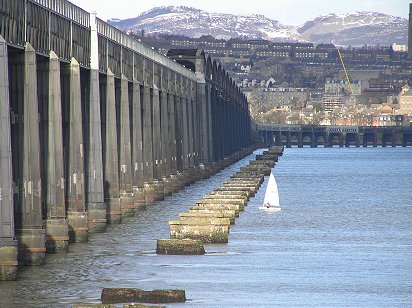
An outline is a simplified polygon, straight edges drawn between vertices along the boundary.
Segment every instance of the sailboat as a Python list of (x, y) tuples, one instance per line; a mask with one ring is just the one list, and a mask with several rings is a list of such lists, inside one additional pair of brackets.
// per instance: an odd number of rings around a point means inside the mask
[(278, 211), (280, 210), (279, 197), (277, 185), (276, 180), (273, 174), (274, 173), (271, 173), (269, 179), (265, 194), (263, 205), (263, 206), (258, 208), (267, 211)]

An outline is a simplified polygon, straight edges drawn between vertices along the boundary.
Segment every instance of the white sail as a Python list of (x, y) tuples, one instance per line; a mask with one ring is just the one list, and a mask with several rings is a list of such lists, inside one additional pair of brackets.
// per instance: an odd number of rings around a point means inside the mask
[(270, 205), (272, 207), (281, 205), (279, 203), (279, 197), (277, 184), (274, 176), (271, 172), (265, 194), (264, 201), (263, 205), (266, 206)]

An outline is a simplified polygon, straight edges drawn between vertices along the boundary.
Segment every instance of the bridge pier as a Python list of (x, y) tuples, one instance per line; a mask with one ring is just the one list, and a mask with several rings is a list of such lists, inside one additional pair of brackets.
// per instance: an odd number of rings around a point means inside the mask
[(153, 158), (152, 117), (153, 108), (152, 107), (152, 92), (148, 85), (144, 85), (143, 90), (143, 146), (144, 168), (144, 179), (145, 199), (146, 205), (153, 204), (156, 200), (156, 195), (154, 183)]
[(107, 222), (113, 224), (117, 224), (121, 222), (121, 212), (120, 197), (118, 161), (117, 138), (116, 111), (115, 102), (115, 89), (114, 76), (110, 69), (107, 70), (105, 83), (101, 84), (104, 91), (100, 92), (105, 94), (102, 100), (103, 104), (103, 136), (103, 142), (104, 182), (104, 199), (107, 206)]
[[(98, 62), (99, 58), (98, 51), (98, 38), (96, 22), (96, 14), (91, 14), (91, 56), (89, 78), (89, 93), (85, 92), (85, 97), (88, 102), (85, 107), (85, 193), (86, 206), (88, 213), (88, 220), (89, 232), (105, 232), (107, 225), (107, 219), (106, 217), (107, 207), (104, 201), (104, 195), (103, 160), (102, 155), (103, 151), (102, 144), (102, 119), (100, 89), (99, 66)], [(82, 89), (86, 88), (83, 85)]]
[(40, 162), (39, 117), (37, 85), (36, 54), (32, 46), (26, 42), (23, 58), (18, 53), (12, 61), (10, 73), (11, 88), (10, 97), (12, 105), (12, 114), (17, 115), (17, 120), (12, 127), (12, 152), (15, 159), (13, 163), (13, 176), (18, 188), (15, 207), (15, 234), (18, 241), (18, 257), (19, 265), (43, 265), (45, 261), (45, 229), (43, 229), (42, 212), (41, 183)]
[(67, 158), (66, 175), (66, 184), (67, 220), (69, 227), (69, 242), (84, 242), (88, 241), (88, 219), (85, 204), (85, 191), (84, 152), (83, 131), (82, 108), (82, 102), (80, 82), (81, 77), (80, 66), (76, 59), (72, 58), (69, 66), (63, 73), (65, 76), (65, 86), (62, 92), (63, 104), (65, 111), (66, 118), (64, 119), (65, 133), (65, 142), (66, 148), (65, 153)]
[(13, 186), (12, 167), (11, 134), (9, 88), (8, 65), (8, 57), (7, 44), (1, 35), (0, 38), (0, 175), (0, 227), (0, 281), (17, 279), (17, 249), (18, 243), (15, 238), (14, 221)]
[(132, 156), (133, 178), (133, 188), (134, 206), (135, 210), (142, 210), (146, 208), (145, 198), (144, 183), (143, 155), (143, 143), (142, 128), (141, 97), (140, 84), (136, 80), (133, 82), (132, 105), (132, 117), (131, 127), (132, 149)]
[(88, 212), (88, 216), (89, 232), (105, 232), (107, 225), (107, 206), (104, 199), (104, 191), (103, 160), (102, 155), (103, 151), (102, 142), (102, 126), (100, 102), (99, 77), (99, 71), (96, 69), (91, 69), (90, 74), (90, 91), (88, 109), (86, 106), (86, 120), (85, 160), (86, 186), (85, 184), (86, 200), (86, 205)]
[(168, 94), (164, 88), (162, 89), (160, 96), (160, 103), (161, 125), (160, 131), (161, 137), (161, 154), (160, 154), (162, 165), (162, 171), (163, 193), (164, 196), (168, 196), (172, 194), (172, 190), (170, 178), (170, 170), (169, 166), (168, 157), (170, 160), (170, 153), (168, 139), (169, 116), (168, 109), (169, 100), (168, 99)]
[(130, 119), (129, 106), (129, 97), (128, 80), (123, 74), (120, 81), (120, 95), (118, 123), (119, 143), (119, 177), (120, 203), (121, 213), (122, 217), (127, 217), (134, 216), (135, 212), (134, 206), (132, 174), (131, 157)]
[(164, 198), (163, 168), (162, 158), (161, 156), (162, 150), (161, 121), (160, 94), (159, 89), (155, 84), (153, 87), (153, 123), (152, 121), (153, 129), (153, 148), (154, 170), (154, 178), (155, 196), (155, 200), (163, 200)]
[(303, 137), (301, 131), (298, 135), (298, 146), (299, 148), (303, 148)]
[(176, 179), (177, 169), (177, 137), (176, 132), (178, 128), (177, 118), (175, 110), (176, 106), (176, 96), (170, 92), (168, 99), (168, 112), (169, 116), (168, 127), (168, 138), (167, 136), (169, 152), (170, 151), (168, 164), (167, 164), (169, 171), (170, 190), (174, 193), (177, 189)]
[(68, 224), (66, 220), (65, 199), (65, 187), (63, 157), (63, 142), (62, 121), (61, 98), (60, 71), (60, 62), (56, 54), (51, 50), (46, 73), (47, 84), (44, 79), (43, 81), (46, 85), (39, 89), (45, 88), (41, 96), (40, 104), (43, 104), (41, 113), (42, 117), (45, 121), (41, 126), (44, 131), (42, 135), (44, 136), (43, 157), (43, 164), (44, 194), (45, 198), (44, 202), (47, 214), (46, 225), (46, 248), (48, 253), (54, 253), (67, 252), (69, 239), (68, 232)]

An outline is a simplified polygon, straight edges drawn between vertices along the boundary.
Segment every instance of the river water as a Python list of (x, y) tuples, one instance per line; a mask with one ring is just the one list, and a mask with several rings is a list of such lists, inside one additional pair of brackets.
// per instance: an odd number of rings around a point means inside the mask
[(194, 184), (139, 213), (136, 217), (125, 219), (123, 224), (109, 227), (107, 233), (90, 235), (90, 243), (70, 245), (68, 255), (48, 255), (46, 265), (41, 267), (28, 267), (21, 270), (18, 281), (0, 283), (0, 307), (68, 307), (76, 303), (99, 303), (101, 290), (105, 287), (133, 287), (145, 289), (185, 289), (188, 300), (183, 304), (168, 304), (169, 307), (412, 307), (412, 148), (287, 148), (273, 171), (277, 181), (282, 211), (270, 213), (258, 209), (262, 202), (267, 180), (262, 185), (256, 196), (252, 198), (230, 231), (228, 244), (206, 245), (207, 254), (202, 256), (173, 256), (155, 255), (156, 239), (169, 238), (168, 220), (178, 219), (178, 212), (186, 212), (189, 205), (218, 186), (254, 156), (249, 156), (208, 179)]

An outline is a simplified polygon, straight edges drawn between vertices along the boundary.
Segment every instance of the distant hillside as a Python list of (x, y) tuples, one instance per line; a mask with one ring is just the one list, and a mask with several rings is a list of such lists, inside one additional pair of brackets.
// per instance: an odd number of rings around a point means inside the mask
[(297, 32), (301, 35), (302, 39), (316, 43), (327, 42), (331, 42), (338, 45), (362, 45), (366, 44), (371, 45), (390, 45), (394, 43), (403, 44), (407, 44), (407, 32), (408, 24), (407, 19), (376, 12), (355, 12), (347, 14), (330, 14), (325, 16), (321, 16), (307, 22), (302, 26), (297, 28)]
[(296, 40), (301, 39), (295, 27), (283, 25), (277, 21), (272, 20), (262, 15), (238, 15), (218, 13), (212, 13), (192, 8), (179, 6), (170, 6), (166, 7), (157, 7), (142, 14), (135, 18), (123, 20), (114, 19), (107, 21), (122, 30), (140, 32), (143, 28), (146, 34), (161, 33), (179, 35), (183, 35), (191, 37), (199, 37), (203, 35), (212, 35), (216, 38), (221, 39), (227, 39), (237, 37), (259, 38), (273, 40)]
[(146, 34), (165, 33), (163, 34), (183, 35), (191, 37), (198, 37), (209, 34), (219, 39), (226, 39), (238, 37), (246, 37), (251, 39), (260, 38), (275, 41), (308, 41), (316, 43), (327, 43), (331, 42), (337, 45), (389, 45), (394, 43), (401, 44), (407, 44), (407, 19), (376, 12), (357, 12), (345, 14), (331, 14), (313, 19), (306, 22), (301, 27), (296, 27), (285, 25), (261, 15), (239, 15), (219, 13), (213, 13), (193, 8), (181, 6), (169, 6), (165, 7), (157, 7), (141, 14), (135, 18), (122, 20), (112, 19), (107, 22), (124, 31), (130, 31), (139, 32), (143, 29)]

